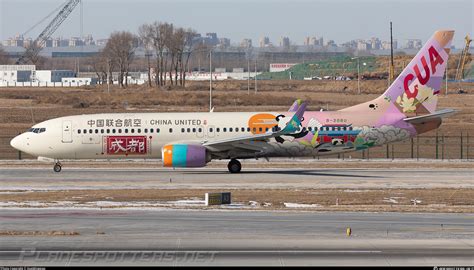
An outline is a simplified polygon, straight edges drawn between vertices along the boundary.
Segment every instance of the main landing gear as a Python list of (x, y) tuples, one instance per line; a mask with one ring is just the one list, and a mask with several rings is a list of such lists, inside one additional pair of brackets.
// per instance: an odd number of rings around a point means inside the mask
[(239, 161), (235, 159), (231, 159), (229, 163), (228, 164), (228, 169), (230, 173), (238, 173), (240, 172), (242, 167), (240, 162)]
[(54, 172), (58, 173), (61, 172), (62, 167), (60, 162), (58, 161), (57, 161), (54, 166), (53, 168)]

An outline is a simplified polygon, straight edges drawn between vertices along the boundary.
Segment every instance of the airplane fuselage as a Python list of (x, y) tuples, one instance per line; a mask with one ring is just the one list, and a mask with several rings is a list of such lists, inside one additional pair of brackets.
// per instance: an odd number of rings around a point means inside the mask
[[(21, 150), (33, 155), (53, 159), (77, 159), (162, 158), (162, 147), (171, 143), (185, 143), (206, 142), (270, 132), (276, 129), (286, 117), (292, 114), (288, 112), (215, 112), (211, 113), (143, 113), (99, 114), (68, 116), (45, 121), (34, 126), (27, 132), (16, 138), (17, 142), (11, 142), (17, 148), (21, 144)], [(353, 151), (409, 138), (411, 133), (399, 126), (403, 125), (410, 127), (402, 121), (403, 115), (397, 114), (392, 117), (393, 123), (384, 122), (382, 126), (369, 125), (363, 121), (369, 116), (351, 112), (326, 112), (313, 111), (305, 112), (301, 130), (294, 135), (271, 139), (265, 142), (254, 142), (247, 147), (260, 147), (262, 151), (249, 155), (244, 151), (236, 151), (220, 158), (241, 158), (287, 156), (313, 156)]]

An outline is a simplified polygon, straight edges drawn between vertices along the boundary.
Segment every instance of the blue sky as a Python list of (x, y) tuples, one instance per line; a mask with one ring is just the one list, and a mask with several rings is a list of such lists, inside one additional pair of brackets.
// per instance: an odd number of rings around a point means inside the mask
[[(288, 36), (293, 43), (302, 44), (305, 36), (323, 36), (325, 40), (333, 39), (338, 43), (359, 38), (368, 39), (374, 35), (384, 40), (389, 40), (389, 22), (394, 21), (394, 37), (402, 43), (408, 38), (419, 38), (426, 41), (436, 29), (456, 29), (454, 44), (458, 47), (463, 46), (463, 39), (466, 34), (473, 35), (474, 0), (433, 0), (389, 0), (385, 1), (367, 0), (356, 1), (340, 0), (229, 0), (96, 0), (83, 0), (84, 34), (90, 33), (96, 38), (104, 38), (116, 30), (127, 30), (136, 32), (139, 25), (157, 20), (171, 22), (178, 26), (191, 27), (201, 33), (210, 32), (217, 32), (220, 37), (229, 37), (234, 44), (244, 38), (252, 38), (255, 46), (261, 36), (269, 36), (272, 42), (278, 44), (279, 36)], [(0, 36), (2, 40), (27, 30), (61, 4), (65, 0), (0, 0)], [(80, 9), (78, 6), (53, 36), (80, 36)], [(29, 34), (35, 37), (46, 23), (33, 31)]]

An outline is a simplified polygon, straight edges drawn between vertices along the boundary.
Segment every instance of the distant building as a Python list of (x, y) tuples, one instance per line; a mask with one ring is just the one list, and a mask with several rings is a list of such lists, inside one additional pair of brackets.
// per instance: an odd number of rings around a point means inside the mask
[(229, 38), (219, 38), (219, 42), (218, 46), (223, 48), (227, 48), (230, 47), (231, 43)]
[(86, 36), (85, 36), (83, 40), (83, 44), (87, 46), (94, 45), (95, 45), (94, 39), (93, 38), (91, 34), (90, 34)]
[(405, 48), (408, 49), (421, 49), (422, 45), (422, 41), (419, 39), (407, 39)]
[(44, 47), (53, 47), (53, 40), (54, 39), (50, 38), (46, 40), (44, 44)]
[(84, 44), (83, 40), (81, 38), (77, 37), (71, 37), (69, 40), (69, 47), (74, 47), (83, 46)]
[(242, 40), (240, 44), (240, 47), (243, 48), (252, 48), (252, 40), (247, 38), (246, 38)]
[[(382, 49), (386, 50), (390, 50), (391, 49), (390, 46), (390, 41), (383, 41), (382, 44)], [(393, 40), (393, 48), (394, 50), (397, 49), (398, 45), (397, 40)]]
[(370, 45), (364, 40), (358, 40), (357, 43), (357, 50), (363, 51), (368, 50), (370, 49)]
[(269, 37), (263, 37), (261, 38), (260, 39), (259, 46), (262, 48), (269, 47), (271, 45)]
[(323, 39), (322, 37), (318, 39), (317, 37), (309, 37), (309, 36), (304, 39), (304, 45), (307, 46), (323, 46)]
[(337, 47), (337, 45), (334, 40), (329, 40), (327, 43), (327, 47)]
[(40, 82), (52, 83), (55, 82), (61, 82), (62, 78), (66, 78), (75, 77), (75, 72), (71, 70), (37, 70), (35, 73), (35, 81)]
[(105, 47), (108, 41), (108, 39), (99, 39), (96, 41), (96, 45), (98, 46)]
[(28, 48), (33, 44), (33, 40), (30, 38), (26, 38), (28, 39), (24, 40), (23, 45), (23, 47)]
[(375, 37), (372, 37), (370, 41), (370, 49), (373, 50), (379, 50), (383, 47), (382, 46), (380, 39)]
[(280, 40), (279, 46), (285, 48), (289, 48), (290, 46), (290, 41), (289, 37), (281, 37)]
[(214, 46), (218, 44), (219, 42), (219, 40), (216, 33), (206, 33), (206, 37), (208, 40), (209, 41), (208, 44)]
[(0, 81), (1, 85), (13, 85), (18, 82), (27, 82), (31, 80), (32, 75), (35, 71), (35, 65), (0, 65)]

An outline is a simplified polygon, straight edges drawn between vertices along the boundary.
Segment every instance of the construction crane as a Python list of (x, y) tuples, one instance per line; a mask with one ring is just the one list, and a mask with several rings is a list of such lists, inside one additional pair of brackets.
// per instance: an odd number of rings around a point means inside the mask
[(473, 40), (469, 38), (469, 35), (466, 35), (465, 40), (465, 47), (462, 52), (461, 55), (456, 72), (455, 80), (459, 81), (463, 79), (464, 79), (464, 70), (466, 62), (467, 59), (470, 54), (469, 53), (470, 44), (472, 41)]
[(27, 46), (25, 53), (17, 60), (16, 64), (25, 64), (30, 60), (34, 65), (38, 60), (39, 53), (44, 46), (45, 43), (51, 36), (70, 14), (81, 0), (68, 0), (59, 12), (49, 24), (31, 44), (28, 48)]

